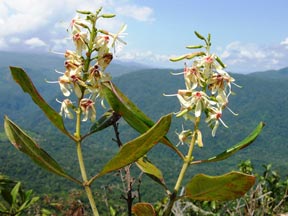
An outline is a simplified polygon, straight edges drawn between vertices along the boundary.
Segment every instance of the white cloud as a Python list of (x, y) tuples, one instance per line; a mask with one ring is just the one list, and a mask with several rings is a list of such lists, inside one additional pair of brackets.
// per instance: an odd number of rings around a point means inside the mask
[(149, 21), (153, 20), (153, 9), (145, 6), (141, 7), (134, 5), (125, 5), (123, 6), (117, 7), (116, 10), (117, 14), (119, 14), (133, 18), (140, 21)]
[(19, 44), (21, 41), (21, 39), (17, 37), (12, 37), (9, 39), (9, 43), (14, 44)]
[(288, 49), (288, 37), (286, 38), (282, 41), (281, 40), (280, 44), (286, 46)]
[(261, 45), (249, 43), (242, 43), (237, 41), (229, 44), (223, 49), (220, 55), (221, 58), (228, 67), (232, 72), (240, 72), (245, 73), (264, 70), (274, 69), (278, 69), (287, 66), (288, 52), (283, 46), (277, 45)]
[[(40, 28), (50, 28), (58, 22), (67, 22), (67, 20), (73, 17), (77, 9), (94, 11), (101, 6), (105, 7), (102, 11), (106, 12), (107, 8), (115, 11), (107, 11), (111, 13), (116, 12), (124, 16), (128, 16), (141, 21), (151, 20), (153, 11), (151, 8), (143, 6), (132, 5), (125, 3), (124, 5), (123, 1), (97, 0), (83, 0), (80, 5), (78, 0), (40, 0), (10, 0), (8, 1), (0, 1), (0, 28), (1, 26), (0, 36), (7, 36), (15, 34), (19, 34), (31, 31), (34, 31)], [(47, 24), (51, 24), (51, 26), (46, 26)]]
[(4, 49), (7, 48), (7, 44), (4, 38), (0, 38), (0, 48)]
[[(0, 0), (0, 27), (1, 48), (5, 45), (7, 49), (14, 49), (14, 45), (18, 42), (15, 38), (24, 39), (22, 38), (36, 37), (45, 39), (45, 41), (50, 41), (49, 47), (60, 47), (61, 43), (63, 45), (63, 40), (60, 44), (61, 39), (69, 36), (65, 30), (68, 28), (70, 21), (75, 15), (77, 10), (87, 10), (94, 11), (103, 5), (103, 13), (116, 13), (120, 12), (116, 19), (105, 19), (99, 20), (100, 27), (105, 25), (105, 29), (109, 31), (116, 32), (123, 23), (124, 16), (128, 16), (139, 21), (143, 21), (152, 20), (153, 9), (145, 6), (139, 6), (127, 0), (120, 0), (116, 1), (110, 0), (82, 0), (79, 4), (79, 0), (24, 0), (11, 0), (3, 1)], [(36, 42), (33, 46), (42, 46), (46, 43), (40, 41)], [(25, 45), (30, 45), (27, 41), (26, 41)]]
[(24, 41), (24, 45), (25, 44), (29, 46), (32, 48), (39, 47), (47, 46), (47, 44), (43, 41), (40, 39), (36, 37), (32, 37), (34, 38), (31, 38), (27, 40)]
[(119, 60), (126, 61), (133, 61), (148, 65), (152, 66), (153, 67), (177, 67), (175, 64), (170, 64), (172, 63), (168, 60), (173, 56), (169, 55), (163, 54), (153, 52), (149, 50), (143, 51), (135, 50), (133, 51), (129, 51), (121, 52), (116, 56)]
[[(5, 29), (0, 32), (0, 36), (7, 36), (15, 34), (19, 34), (35, 30), (44, 25), (47, 24), (49, 19), (53, 13), (53, 7), (57, 7), (54, 1), (42, 0), (43, 1), (31, 0), (22, 1), (20, 0), (12, 0), (10, 1), (0, 2), (0, 20), (2, 20), (1, 25), (1, 29)], [(51, 8), (52, 4), (54, 6)]]

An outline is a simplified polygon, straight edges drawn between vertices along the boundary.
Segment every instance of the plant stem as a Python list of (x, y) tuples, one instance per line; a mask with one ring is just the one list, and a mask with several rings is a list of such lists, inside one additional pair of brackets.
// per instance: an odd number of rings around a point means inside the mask
[(77, 117), (76, 122), (75, 137), (78, 141), (76, 143), (77, 153), (79, 165), (83, 182), (83, 185), (85, 189), (87, 197), (89, 201), (94, 216), (99, 216), (99, 215), (94, 198), (93, 197), (91, 189), (89, 184), (87, 184), (88, 180), (85, 166), (82, 152), (81, 143), (81, 112), (79, 108), (76, 112)]
[(196, 140), (196, 136), (197, 136), (196, 132), (198, 129), (199, 124), (200, 120), (199, 118), (196, 118), (194, 126), (194, 132), (192, 136), (192, 139), (190, 143), (189, 148), (187, 155), (186, 155), (183, 163), (182, 168), (180, 172), (176, 183), (174, 187), (173, 193), (170, 195), (168, 204), (163, 214), (163, 216), (169, 216), (171, 213), (171, 211), (175, 202), (183, 180), (186, 172), (193, 158), (193, 155), (192, 155), (194, 147)]

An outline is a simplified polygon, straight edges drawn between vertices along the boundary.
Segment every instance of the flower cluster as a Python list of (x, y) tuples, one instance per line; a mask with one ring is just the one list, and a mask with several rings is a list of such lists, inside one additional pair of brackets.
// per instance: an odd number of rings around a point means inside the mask
[(67, 50), (64, 55), (65, 57), (65, 72), (58, 72), (62, 75), (57, 79), (64, 97), (69, 97), (73, 93), (75, 94), (78, 100), (78, 104), (74, 106), (70, 99), (66, 98), (61, 102), (61, 108), (60, 115), (64, 114), (64, 117), (73, 118), (73, 114), (78, 108), (78, 112), (81, 112), (83, 116), (82, 121), (86, 121), (89, 119), (93, 122), (96, 118), (95, 100), (100, 96), (100, 83), (111, 79), (110, 75), (104, 71), (113, 59), (113, 53), (109, 50), (114, 49), (118, 43), (126, 44), (120, 37), (126, 28), (126, 24), (122, 26), (119, 32), (115, 34), (103, 29), (96, 28), (96, 23), (99, 18), (111, 18), (115, 16), (112, 14), (101, 14), (101, 8), (94, 13), (87, 11), (78, 11), (77, 16), (72, 19), (70, 26), (71, 37), (75, 46), (75, 51)]
[[(228, 99), (232, 92), (231, 87), (235, 80), (224, 70), (225, 66), (217, 55), (210, 53), (210, 34), (207, 39), (195, 31), (196, 36), (205, 42), (205, 45), (190, 46), (186, 47), (192, 49), (205, 48), (205, 52), (195, 52), (191, 54), (183, 55), (179, 57), (170, 59), (172, 61), (177, 61), (185, 59), (193, 59), (194, 60), (191, 66), (185, 64), (184, 71), (179, 73), (172, 73), (175, 75), (183, 74), (186, 88), (178, 90), (178, 93), (171, 96), (176, 96), (179, 100), (181, 107), (180, 111), (176, 113), (177, 117), (183, 116), (186, 120), (190, 120), (194, 122), (199, 120), (204, 113), (206, 117), (206, 122), (212, 129), (212, 136), (215, 136), (218, 127), (220, 123), (227, 128), (227, 126), (221, 118), (222, 116), (222, 111), (226, 108), (230, 110), (234, 114), (228, 107)], [(201, 132), (197, 129), (196, 133), (188, 132), (184, 130), (179, 134), (178, 134), (180, 142), (187, 141), (189, 137), (197, 135), (198, 145), (202, 145), (202, 141), (198, 137), (202, 137)]]

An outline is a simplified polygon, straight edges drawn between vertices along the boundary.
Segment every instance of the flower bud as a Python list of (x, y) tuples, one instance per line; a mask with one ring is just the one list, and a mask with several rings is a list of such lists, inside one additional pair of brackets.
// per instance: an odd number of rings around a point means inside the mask
[(197, 143), (200, 148), (202, 148), (203, 147), (202, 134), (200, 130), (198, 130), (196, 131), (197, 137)]
[(189, 45), (191, 46), (186, 46), (187, 49), (198, 49), (203, 48), (203, 45)]
[(173, 62), (175, 62), (185, 59), (187, 55), (186, 54), (181, 56), (172, 58), (168, 59)]
[(112, 18), (116, 16), (115, 14), (102, 14), (101, 17), (106, 18)]
[(199, 33), (196, 31), (194, 31), (195, 35), (200, 39), (203, 40), (207, 40), (203, 37), (205, 36), (203, 36)]
[(191, 138), (190, 138), (193, 133), (191, 130), (182, 130), (180, 134), (177, 133), (179, 141), (180, 142), (178, 143), (183, 145), (185, 143), (189, 144), (191, 140)]
[(80, 10), (76, 10), (77, 13), (85, 15), (89, 15), (92, 14), (90, 11)]
[(226, 68), (226, 66), (218, 56), (215, 57), (217, 58), (215, 58), (217, 62), (221, 65), (222, 68)]
[(206, 54), (203, 52), (196, 52), (186, 55), (186, 59), (190, 59), (189, 60), (196, 57), (200, 56), (204, 56)]

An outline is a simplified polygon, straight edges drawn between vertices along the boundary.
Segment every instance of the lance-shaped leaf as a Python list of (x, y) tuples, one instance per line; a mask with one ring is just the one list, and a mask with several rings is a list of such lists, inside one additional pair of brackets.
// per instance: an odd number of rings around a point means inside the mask
[(26, 154), (37, 164), (41, 167), (53, 173), (66, 178), (70, 180), (79, 184), (82, 184), (78, 180), (65, 173), (64, 171), (56, 161), (46, 152), (31, 138), (13, 122), (6, 116), (5, 117), (4, 122), (4, 126), (5, 132), (9, 140), (14, 146), (16, 148), (22, 152)]
[[(131, 101), (111, 82), (107, 82), (102, 84), (102, 92), (105, 98), (108, 102), (112, 109), (117, 113), (122, 116), (129, 125), (137, 131), (142, 134), (144, 133), (151, 128), (154, 124), (154, 122), (148, 117)], [(172, 144), (166, 136), (161, 139), (162, 144), (163, 143), (172, 149), (182, 158), (184, 158), (183, 154)]]
[(112, 125), (118, 121), (121, 117), (120, 115), (116, 113), (112, 110), (109, 110), (103, 114), (98, 121), (97, 121), (92, 125), (90, 129), (90, 133), (92, 133), (100, 131)]
[(16, 83), (19, 84), (23, 91), (29, 94), (34, 102), (34, 103), (38, 105), (39, 107), (45, 114), (52, 123), (61, 131), (68, 136), (73, 139), (73, 138), (65, 128), (62, 117), (45, 101), (39, 93), (31, 80), (24, 70), (22, 68), (14, 67), (10, 67), (11, 73)]
[(136, 215), (137, 216), (156, 216), (156, 213), (154, 209), (152, 204), (148, 203), (138, 203), (134, 205), (133, 205), (132, 209), (132, 213)]
[(146, 156), (139, 158), (136, 162), (136, 164), (140, 170), (152, 179), (161, 185), (165, 187), (166, 190), (167, 188), (165, 184), (164, 178), (161, 171), (153, 164), (150, 162)]
[(244, 139), (243, 140), (232, 147), (217, 155), (208, 159), (203, 160), (193, 161), (192, 164), (196, 164), (203, 163), (220, 161), (225, 159), (231, 156), (240, 150), (248, 146), (254, 142), (261, 132), (265, 124), (262, 122), (260, 122), (256, 128)]
[(198, 174), (191, 179), (188, 183), (185, 188), (185, 196), (195, 200), (211, 201), (216, 200), (220, 201), (229, 200), (233, 200), (242, 196), (254, 185), (255, 181), (255, 177), (253, 176), (238, 172), (232, 172), (219, 176), (210, 176), (202, 174)]
[(150, 129), (145, 133), (123, 145), (118, 153), (106, 164), (102, 170), (96, 177), (99, 177), (113, 171), (117, 170), (126, 166), (136, 161), (143, 156), (163, 138), (168, 131), (171, 123), (171, 114), (164, 116)]

